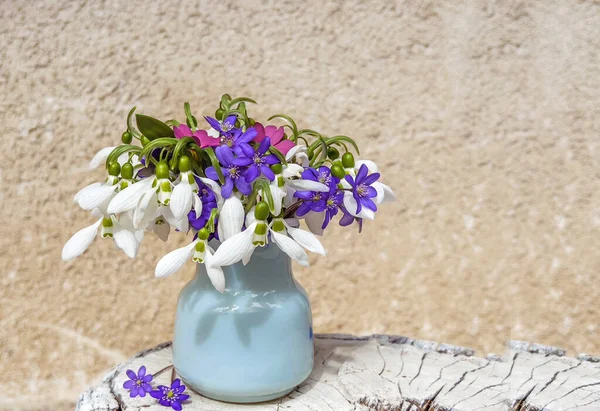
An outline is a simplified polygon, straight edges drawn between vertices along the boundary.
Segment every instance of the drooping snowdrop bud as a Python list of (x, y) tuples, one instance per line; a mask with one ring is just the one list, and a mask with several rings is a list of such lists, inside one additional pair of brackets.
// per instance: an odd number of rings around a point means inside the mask
[(122, 138), (121, 139), (124, 144), (130, 144), (132, 141), (132, 134), (127, 130), (122, 134)]
[(123, 190), (136, 182), (133, 180), (134, 168), (132, 164), (130, 163), (125, 163), (121, 168), (121, 179), (119, 184), (120, 190)]
[(158, 193), (157, 195), (158, 203), (165, 206), (169, 205), (172, 193), (172, 184), (169, 178), (169, 169), (166, 161), (162, 161), (157, 164), (156, 170), (156, 175), (157, 179), (156, 183), (158, 186)]
[(342, 157), (342, 163), (344, 168), (349, 169), (353, 169), (355, 164), (355, 162), (353, 154), (349, 152), (346, 152)]
[(333, 160), (337, 159), (340, 155), (339, 151), (334, 147), (329, 147), (327, 151), (327, 157), (332, 160)]
[(341, 179), (345, 177), (346, 173), (343, 167), (342, 166), (338, 164), (334, 164), (331, 168), (331, 174), (336, 177)]

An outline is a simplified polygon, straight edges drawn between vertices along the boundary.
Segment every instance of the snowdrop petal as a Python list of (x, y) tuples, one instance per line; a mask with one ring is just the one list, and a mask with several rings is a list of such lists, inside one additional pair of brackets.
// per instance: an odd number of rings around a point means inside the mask
[(175, 250), (162, 257), (159, 261), (155, 269), (155, 277), (165, 277), (170, 275), (181, 269), (186, 262), (191, 258), (197, 241), (195, 241), (184, 247)]
[(241, 260), (248, 253), (255, 248), (254, 244), (252, 242), (253, 233), (257, 223), (255, 222), (246, 228), (247, 229), (231, 237), (222, 243), (215, 253), (211, 261), (211, 265), (216, 266), (227, 266), (235, 263)]
[(148, 191), (152, 189), (153, 177), (148, 177), (129, 186), (116, 194), (109, 204), (107, 210), (108, 214), (116, 214), (133, 209), (138, 205), (142, 196)]
[(159, 206), (158, 205), (156, 192), (152, 191), (147, 191), (142, 197), (139, 201), (139, 203), (135, 209), (134, 213), (133, 224), (136, 229), (144, 229), (156, 218), (158, 211)]
[(86, 195), (86, 191), (95, 189), (103, 185), (99, 182), (95, 182), (83, 188), (76, 193), (73, 199), (77, 204), (79, 198), (84, 195)]
[(380, 204), (382, 203), (385, 196), (385, 193), (382, 184), (383, 183), (375, 182), (370, 185), (377, 191), (377, 195), (374, 199), (374, 200), (376, 204)]
[(297, 261), (300, 265), (305, 266), (309, 266), (308, 257), (306, 253), (301, 246), (292, 239), (282, 234), (278, 233), (274, 231), (271, 231), (272, 238), (274, 242), (278, 245), (280, 249), (284, 252), (291, 258)]
[(225, 277), (222, 268), (219, 266), (211, 266), (212, 254), (215, 252), (209, 247), (208, 247), (205, 254), (205, 265), (208, 276), (215, 289), (221, 293), (223, 293), (225, 289)]
[(185, 182), (186, 183), (180, 183), (174, 187), (170, 201), (169, 206), (175, 218), (179, 219), (187, 215), (192, 207), (193, 199), (194, 196), (192, 188), (189, 183)]
[(378, 181), (378, 184), (382, 187), (385, 194), (382, 203), (386, 203), (395, 201), (396, 200), (396, 196), (392, 189), (384, 183), (379, 183)]
[(304, 169), (303, 168), (303, 167), (297, 164), (290, 163), (285, 167), (283, 168), (282, 175), (285, 178), (296, 177), (300, 177), (301, 174)]
[(324, 220), (325, 212), (314, 212), (312, 211), (305, 215), (305, 220), (308, 227), (312, 233), (321, 236), (323, 235), (323, 231), (322, 227)]
[(360, 168), (363, 164), (367, 166), (369, 173), (374, 173), (378, 172), (378, 167), (373, 161), (369, 160), (357, 160), (354, 168), (357, 170), (360, 169)]
[(329, 192), (330, 188), (326, 185), (312, 180), (296, 179), (298, 180), (287, 180), (287, 184), (297, 190), (308, 191)]
[(106, 147), (97, 152), (92, 159), (89, 164), (89, 170), (94, 169), (106, 162), (107, 159), (110, 154), (116, 147)]
[(102, 220), (100, 219), (94, 224), (80, 230), (71, 237), (63, 247), (61, 256), (63, 261), (68, 261), (77, 257), (87, 250), (97, 235), (99, 224), (100, 226)]
[(196, 216), (200, 216), (202, 212), (203, 206), (203, 204), (199, 197), (196, 195), (193, 196), (194, 200), (194, 206), (193, 206)]
[(114, 230), (113, 238), (116, 244), (127, 256), (131, 258), (135, 258), (138, 252), (139, 244), (133, 232), (123, 228), (119, 227)]
[(292, 160), (298, 153), (302, 153), (306, 152), (306, 147), (301, 145), (296, 145), (289, 150), (285, 157), (288, 162)]
[(85, 210), (91, 210), (98, 207), (112, 196), (114, 192), (118, 185), (103, 185), (92, 187), (88, 186), (87, 189), (82, 190), (78, 194), (77, 201), (81, 208)]
[(286, 192), (279, 187), (278, 187), (276, 183), (269, 185), (270, 189), (271, 195), (273, 199), (274, 207), (271, 211), (272, 211), (273, 215), (278, 216), (281, 212), (283, 199), (286, 195)]
[(158, 213), (164, 217), (167, 222), (181, 232), (187, 232), (189, 227), (189, 222), (186, 215), (185, 217), (179, 219), (175, 217), (169, 207), (164, 206), (158, 208)]
[(286, 226), (288, 233), (299, 245), (312, 252), (320, 254), (324, 256), (326, 255), (326, 251), (320, 242), (315, 235), (307, 231), (298, 228), (294, 228)]
[(243, 265), (247, 265), (249, 262), (251, 258), (255, 248), (250, 248), (252, 249), (248, 249), (245, 255), (243, 256), (242, 261)]
[(241, 232), (245, 217), (243, 204), (237, 196), (233, 195), (225, 200), (222, 208), (220, 211), (220, 215), (218, 227), (219, 233), (219, 237), (221, 241), (226, 240)]

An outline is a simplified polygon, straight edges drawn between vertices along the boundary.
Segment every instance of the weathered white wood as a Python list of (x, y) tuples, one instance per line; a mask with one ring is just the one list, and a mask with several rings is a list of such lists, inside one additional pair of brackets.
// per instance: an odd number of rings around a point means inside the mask
[[(600, 358), (582, 354), (577, 358), (564, 357), (565, 351), (558, 348), (515, 341), (510, 343), (508, 352), (504, 356), (473, 357), (474, 350), (426, 341), (413, 340), (405, 337), (376, 335), (369, 337), (356, 337), (348, 335), (315, 335), (315, 367), (310, 377), (286, 397), (271, 402), (249, 405), (222, 403), (191, 393), (191, 399), (184, 404), (184, 410), (192, 411), (239, 410), (335, 410), (436, 411), (513, 410), (517, 411), (600, 410)], [(124, 372), (129, 368), (136, 370), (144, 364), (151, 374), (171, 364), (171, 344), (166, 343), (149, 350), (142, 352), (114, 369), (101, 384), (82, 394), (76, 408), (80, 411), (165, 410), (150, 397), (132, 399), (122, 386), (127, 377)], [(155, 379), (156, 384), (170, 384), (171, 372), (165, 372)]]

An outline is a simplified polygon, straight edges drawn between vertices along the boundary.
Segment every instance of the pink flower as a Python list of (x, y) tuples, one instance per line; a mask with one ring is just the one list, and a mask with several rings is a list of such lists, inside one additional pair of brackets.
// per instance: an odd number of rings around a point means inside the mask
[(201, 148), (208, 147), (215, 147), (220, 145), (220, 140), (221, 139), (209, 136), (206, 130), (196, 130), (194, 133), (186, 124), (181, 124), (181, 125), (173, 127), (174, 134), (177, 139), (181, 139), (185, 137), (192, 137)]
[(259, 143), (263, 141), (266, 136), (270, 138), (271, 145), (285, 155), (290, 149), (296, 145), (293, 141), (289, 140), (283, 140), (284, 132), (284, 128), (282, 127), (277, 128), (276, 126), (270, 125), (265, 127), (261, 124), (257, 122), (253, 127), (257, 130), (257, 136), (252, 140)]

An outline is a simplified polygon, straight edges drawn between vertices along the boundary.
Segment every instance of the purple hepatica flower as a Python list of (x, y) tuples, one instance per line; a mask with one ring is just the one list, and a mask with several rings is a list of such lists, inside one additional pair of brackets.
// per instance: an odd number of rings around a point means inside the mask
[(220, 122), (214, 118), (207, 116), (205, 116), (206, 121), (210, 124), (212, 128), (216, 130), (223, 136), (231, 135), (237, 130), (235, 127), (235, 122), (237, 121), (237, 117), (234, 115), (230, 115), (222, 122)]
[(363, 206), (373, 211), (377, 211), (377, 207), (372, 198), (377, 197), (377, 192), (375, 188), (371, 187), (371, 184), (375, 182), (380, 176), (379, 172), (368, 175), (368, 170), (367, 166), (362, 164), (355, 178), (349, 175), (344, 176), (346, 180), (351, 187), (353, 196), (357, 203), (357, 207), (356, 214), (360, 213)]
[(245, 157), (251, 160), (251, 162), (244, 174), (247, 182), (252, 182), (262, 174), (267, 178), (272, 181), (274, 180), (275, 176), (269, 166), (275, 164), (280, 163), (279, 159), (273, 154), (266, 154), (270, 146), (270, 140), (267, 136), (259, 145), (259, 146), (255, 152), (250, 145), (246, 144), (240, 145), (240, 155)]
[(145, 397), (146, 393), (150, 393), (152, 390), (152, 386), (148, 383), (152, 381), (153, 377), (151, 374), (146, 374), (146, 369), (144, 365), (139, 368), (137, 375), (133, 370), (129, 369), (125, 372), (129, 378), (123, 385), (124, 388), (130, 391), (130, 397), (137, 397), (135, 396)]
[(309, 168), (305, 169), (302, 173), (302, 178), (305, 180), (310, 180), (318, 182), (324, 184), (328, 186), (332, 189), (339, 183), (340, 179), (336, 177), (331, 174), (331, 169), (325, 166), (321, 166), (318, 170), (313, 168)]
[(150, 392), (150, 394), (152, 397), (157, 399), (159, 404), (168, 407), (170, 407), (175, 410), (178, 411), (182, 410), (182, 406), (181, 403), (189, 398), (189, 395), (183, 393), (186, 389), (185, 385), (181, 384), (179, 379), (175, 379), (169, 387), (163, 385), (159, 385), (157, 389)]
[(305, 201), (298, 208), (296, 212), (297, 216), (302, 217), (310, 211), (320, 212), (327, 211), (322, 229), (327, 226), (330, 220), (337, 212), (338, 205), (343, 198), (343, 193), (336, 190), (339, 179), (331, 174), (331, 170), (325, 166), (321, 166), (318, 170), (313, 168), (308, 168), (301, 173), (304, 180), (312, 180), (326, 185), (330, 187), (330, 191), (326, 193), (322, 192), (304, 191), (296, 191), (293, 196)]
[(326, 200), (326, 204), (325, 215), (323, 224), (321, 228), (325, 229), (333, 217), (337, 214), (340, 207), (343, 203), (343, 191), (334, 189), (329, 193), (329, 197)]
[[(232, 150), (226, 146), (221, 146), (216, 149), (216, 155), (221, 165), (225, 179), (225, 183), (222, 188), (222, 193), (223, 198), (228, 198), (231, 196), (234, 186), (244, 195), (249, 195), (252, 191), (252, 187), (247, 181), (244, 175), (245, 168), (253, 162), (246, 157), (239, 157), (235, 158)], [(205, 172), (206, 176), (218, 182), (218, 175), (214, 167), (208, 167)]]
[(340, 220), (339, 222), (340, 226), (348, 226), (354, 222), (355, 221), (357, 221), (359, 228), (359, 233), (362, 232), (363, 219), (352, 216), (343, 206), (340, 206), (344, 214)]
[(215, 195), (213, 191), (199, 179), (195, 178), (199, 188), (198, 196), (199, 194), (201, 201), (203, 205), (201, 214), (198, 217), (193, 209), (188, 213), (188, 219), (190, 224), (194, 229), (199, 230), (206, 226), (207, 221), (210, 217), (212, 209), (217, 208), (217, 203)]

